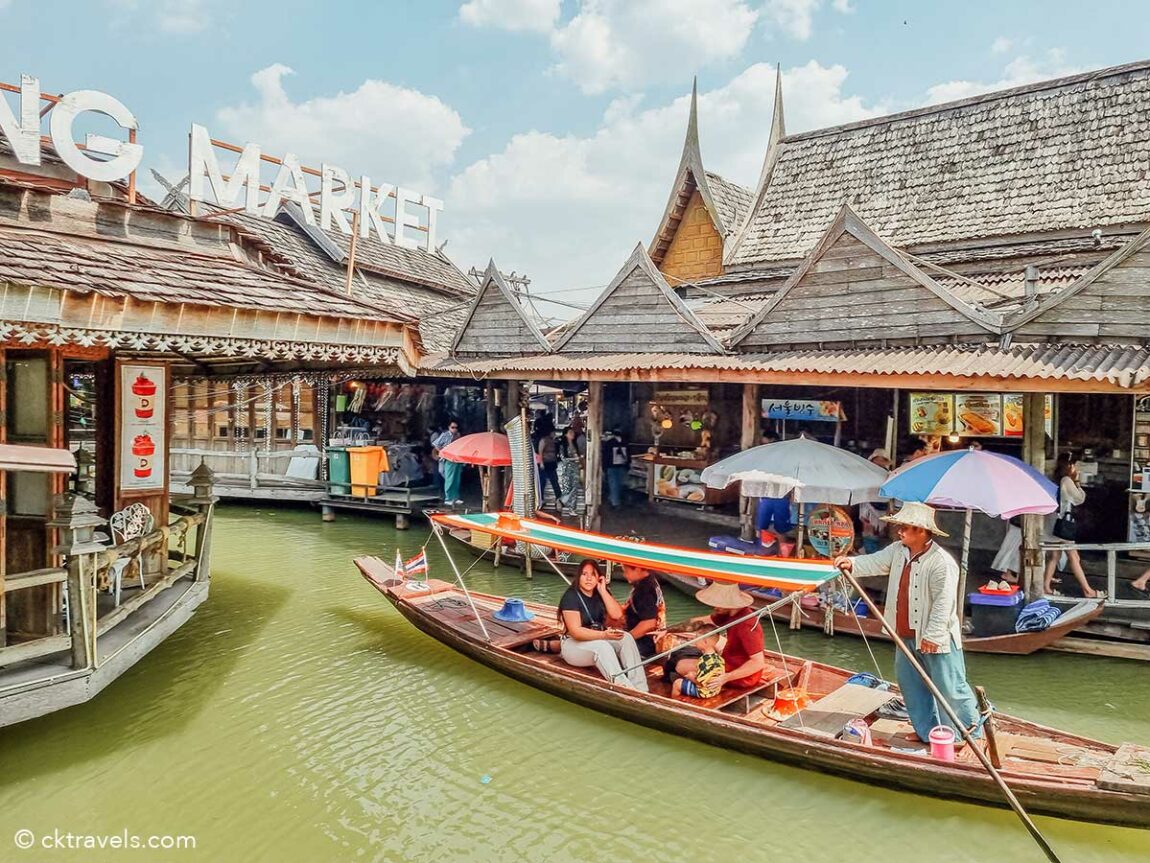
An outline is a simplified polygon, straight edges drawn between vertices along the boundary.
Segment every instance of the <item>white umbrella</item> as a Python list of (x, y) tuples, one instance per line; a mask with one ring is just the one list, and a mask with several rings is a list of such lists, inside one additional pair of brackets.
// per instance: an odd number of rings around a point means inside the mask
[(797, 502), (855, 505), (863, 502), (885, 500), (880, 490), (888, 475), (886, 470), (858, 455), (805, 437), (758, 446), (738, 453), (707, 467), (702, 473), (702, 481), (710, 488), (724, 488), (736, 481), (743, 481), (743, 496), (782, 497), (792, 491)]

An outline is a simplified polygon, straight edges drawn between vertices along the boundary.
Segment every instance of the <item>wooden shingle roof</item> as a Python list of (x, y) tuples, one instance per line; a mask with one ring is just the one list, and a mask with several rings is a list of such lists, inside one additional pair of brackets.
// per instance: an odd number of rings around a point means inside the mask
[(1139, 62), (847, 125), (780, 138), (764, 169), (755, 210), (725, 260), (734, 268), (802, 257), (844, 202), (889, 242), (900, 247), (1068, 229), (1146, 223), (1150, 212), (1150, 62)]
[(536, 324), (535, 316), (525, 309), (494, 263), (490, 260), (478, 291), (452, 341), (451, 350), (452, 354), (508, 356), (550, 352), (551, 346)]

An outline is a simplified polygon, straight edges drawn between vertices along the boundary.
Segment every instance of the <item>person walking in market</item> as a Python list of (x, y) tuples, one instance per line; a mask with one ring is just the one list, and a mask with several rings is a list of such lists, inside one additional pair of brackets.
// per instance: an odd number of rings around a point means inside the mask
[[(875, 553), (852, 557), (841, 556), (832, 561), (840, 570), (861, 577), (888, 576), (884, 616), (914, 656), (973, 737), (980, 735), (978, 702), (967, 681), (957, 605), (959, 567), (953, 556), (936, 542), (937, 537), (948, 536), (937, 527), (934, 510), (924, 503), (906, 502), (899, 511), (882, 519), (897, 526), (899, 541)], [(915, 734), (921, 742), (927, 741), (932, 728), (941, 724), (954, 725), (940, 709), (926, 684), (901, 652), (895, 651), (896, 676)], [(958, 729), (954, 728), (956, 739), (962, 741)]]
[(460, 494), (463, 464), (442, 458), (439, 454), (441, 450), (460, 437), (459, 425), (457, 421), (451, 419), (447, 429), (436, 436), (432, 439), (433, 455), (438, 461), (438, 470), (444, 486), (444, 503), (450, 505), (463, 504)]

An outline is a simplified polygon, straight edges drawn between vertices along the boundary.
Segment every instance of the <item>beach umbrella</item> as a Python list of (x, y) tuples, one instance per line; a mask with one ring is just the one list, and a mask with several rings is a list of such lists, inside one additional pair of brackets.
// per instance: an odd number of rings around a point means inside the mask
[(782, 497), (793, 491), (795, 501), (802, 502), (850, 505), (885, 499), (880, 489), (889, 474), (886, 470), (854, 453), (804, 437), (762, 445), (738, 453), (709, 466), (702, 471), (702, 481), (710, 488), (724, 488), (733, 482), (742, 481), (742, 495), (750, 497)]
[(1016, 458), (1002, 454), (971, 448), (945, 452), (923, 457), (893, 472), (880, 491), (888, 497), (904, 501), (914, 501), (966, 510), (959, 585), (960, 609), (965, 590), (971, 538), (972, 512), (977, 510), (993, 517), (1008, 519), (1021, 514), (1047, 514), (1058, 508), (1057, 486), (1035, 468)]
[(507, 466), (512, 463), (509, 443), (506, 435), (495, 432), (481, 432), (460, 437), (440, 450), (440, 457), (453, 462), (489, 467)]

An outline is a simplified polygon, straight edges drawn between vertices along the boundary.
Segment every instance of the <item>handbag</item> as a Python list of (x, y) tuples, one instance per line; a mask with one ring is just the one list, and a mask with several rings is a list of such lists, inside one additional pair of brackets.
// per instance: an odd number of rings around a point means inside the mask
[(1077, 532), (1077, 525), (1072, 510), (1064, 515), (1060, 515), (1055, 522), (1053, 528), (1053, 532), (1054, 536), (1060, 539), (1072, 542), (1076, 540)]

